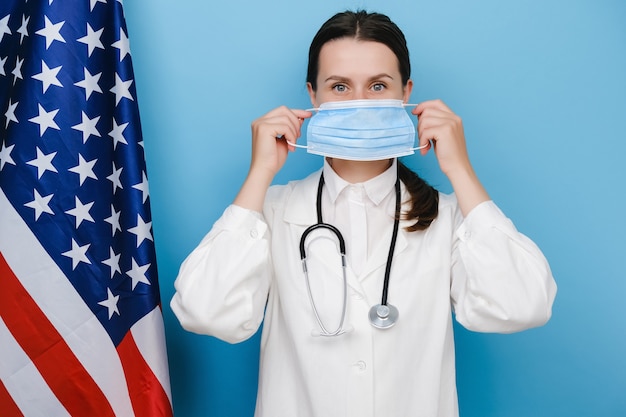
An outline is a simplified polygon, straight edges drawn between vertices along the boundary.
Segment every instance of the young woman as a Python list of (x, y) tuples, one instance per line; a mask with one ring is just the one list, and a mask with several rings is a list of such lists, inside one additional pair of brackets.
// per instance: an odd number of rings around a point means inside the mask
[[(490, 199), (473, 170), (467, 155), (461, 119), (439, 100), (420, 103), (411, 112), (418, 117), (418, 136), (422, 154), (434, 150), (441, 168), (454, 187), (454, 195), (439, 194), (394, 157), (371, 158), (326, 156), (322, 168), (305, 179), (280, 186), (269, 186), (299, 139), (304, 119), (312, 118), (313, 112), (280, 107), (252, 122), (252, 160), (247, 178), (237, 196), (201, 243), (182, 264), (171, 306), (185, 329), (236, 343), (253, 335), (264, 321), (256, 416), (457, 416), (452, 315), (467, 329), (484, 332), (513, 332), (544, 324), (549, 319), (556, 288), (547, 262), (537, 246), (518, 231)], [(336, 14), (321, 27), (310, 46), (307, 84), (313, 106), (364, 104), (363, 100), (399, 100), (407, 104), (412, 90), (409, 57), (403, 32), (384, 15), (359, 11)], [(334, 226), (344, 239), (343, 245), (330, 227), (308, 228), (319, 223)], [(336, 250), (345, 248), (345, 269)]]

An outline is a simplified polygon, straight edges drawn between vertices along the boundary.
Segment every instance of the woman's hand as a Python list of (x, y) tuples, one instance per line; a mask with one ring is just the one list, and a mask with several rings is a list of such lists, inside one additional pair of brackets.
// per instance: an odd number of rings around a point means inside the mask
[(253, 121), (251, 126), (252, 134), (252, 158), (249, 173), (237, 196), (234, 201), (235, 204), (248, 209), (258, 211), (262, 210), (266, 192), (276, 174), (283, 166), (286, 160), (288, 152), (294, 150), (293, 146), (289, 145), (287, 141), (295, 143), (300, 136), (303, 120), (312, 116), (311, 112), (303, 110), (290, 109), (282, 105)]
[(284, 106), (272, 110), (254, 121), (251, 126), (252, 134), (252, 158), (250, 171), (256, 173), (270, 175), (270, 182), (276, 174), (283, 166), (286, 160), (288, 152), (294, 150), (293, 146), (288, 145), (287, 141), (295, 143), (301, 134), (301, 127), (304, 119), (311, 117), (312, 113), (308, 111), (295, 109), (290, 109)]
[(433, 147), (441, 170), (449, 179), (453, 187), (463, 214), (467, 215), (474, 207), (484, 201), (489, 200), (489, 196), (478, 179), (469, 160), (461, 118), (454, 113), (440, 100), (432, 100), (420, 103), (411, 112), (418, 117), (418, 128), (419, 146), (427, 146), (421, 150), (422, 155), (426, 154), (431, 147)]

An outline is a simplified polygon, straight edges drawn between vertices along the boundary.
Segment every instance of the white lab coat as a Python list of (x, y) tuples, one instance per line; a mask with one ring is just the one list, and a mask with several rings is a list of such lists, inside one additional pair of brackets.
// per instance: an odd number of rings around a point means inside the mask
[[(400, 317), (394, 328), (382, 330), (371, 327), (368, 318), (369, 307), (380, 302), (388, 244), (381, 245), (372, 255), (358, 278), (348, 269), (348, 307), (346, 322), (349, 333), (336, 337), (313, 336), (319, 329), (311, 308), (300, 262), (299, 244), (303, 231), (316, 221), (316, 191), (320, 173), (316, 172), (303, 180), (269, 188), (263, 215), (231, 205), (199, 245), (182, 264), (175, 286), (177, 291), (171, 303), (172, 309), (185, 329), (236, 343), (252, 336), (264, 320), (256, 417), (328, 417), (341, 416), (378, 417), (408, 416), (415, 417), (457, 417), (458, 413), (455, 374), (452, 308), (458, 321), (468, 329), (483, 332), (513, 332), (544, 324), (549, 319), (556, 288), (548, 263), (534, 243), (520, 233), (491, 201), (480, 204), (463, 220), (454, 196), (440, 194), (439, 216), (425, 232), (406, 232), (401, 221), (392, 268), (388, 302), (399, 309)], [(342, 273), (336, 246), (331, 239), (319, 239), (308, 255), (312, 290), (323, 320), (333, 330), (340, 317)], [(402, 202), (409, 199), (403, 186)]]

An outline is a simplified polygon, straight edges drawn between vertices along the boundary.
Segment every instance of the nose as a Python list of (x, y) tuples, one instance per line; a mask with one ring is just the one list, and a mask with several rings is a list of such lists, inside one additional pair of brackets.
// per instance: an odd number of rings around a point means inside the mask
[(353, 95), (352, 99), (357, 100), (367, 99), (366, 90), (362, 88), (357, 88), (359, 89), (356, 89)]

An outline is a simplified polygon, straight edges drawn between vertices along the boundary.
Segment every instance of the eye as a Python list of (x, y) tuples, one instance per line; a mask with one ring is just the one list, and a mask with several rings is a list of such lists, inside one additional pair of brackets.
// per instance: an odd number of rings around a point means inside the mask
[(386, 88), (385, 84), (381, 83), (376, 83), (372, 85), (371, 89), (376, 92), (381, 92)]
[(347, 91), (347, 86), (343, 84), (336, 84), (332, 86), (332, 88), (333, 90), (339, 93), (343, 93)]

